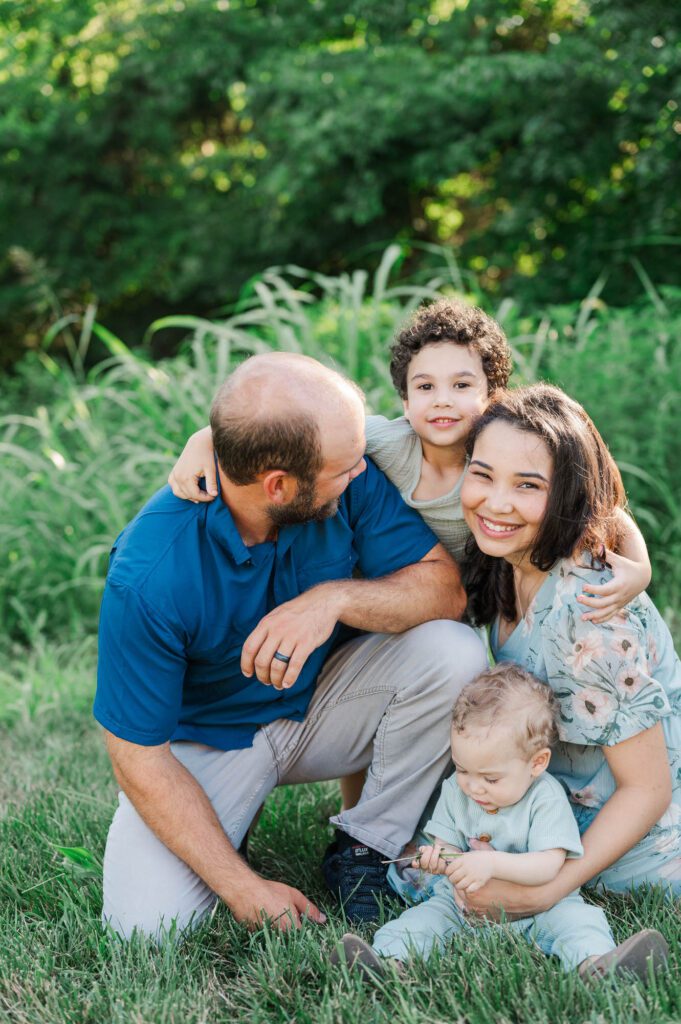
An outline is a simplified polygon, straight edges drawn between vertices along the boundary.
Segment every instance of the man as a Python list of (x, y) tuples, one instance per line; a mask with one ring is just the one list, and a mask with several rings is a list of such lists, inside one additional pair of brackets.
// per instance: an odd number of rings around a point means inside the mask
[[(209, 505), (179, 501), (164, 487), (115, 541), (102, 607), (96, 717), (105, 729), (109, 754), (122, 791), (108, 838), (104, 866), (104, 917), (124, 937), (136, 929), (159, 938), (173, 921), (179, 930), (198, 923), (221, 897), (237, 919), (254, 927), (266, 916), (283, 928), (298, 924), (303, 913), (320, 922), (324, 916), (301, 892), (285, 884), (260, 878), (237, 852), (257, 811), (274, 785), (327, 779), (369, 768), (359, 805), (335, 817), (337, 843), (325, 867), (353, 920), (371, 920), (378, 912), (374, 893), (386, 892), (384, 858), (398, 856), (448, 761), (449, 710), (459, 689), (485, 665), (485, 654), (474, 632), (452, 619), (461, 615), (465, 601), (457, 569), (429, 530), (373, 465), (364, 461), (364, 410), (360, 393), (349, 381), (308, 357), (278, 353), (249, 358), (219, 390), (210, 413), (221, 495)], [(349, 640), (347, 627), (366, 632)]]

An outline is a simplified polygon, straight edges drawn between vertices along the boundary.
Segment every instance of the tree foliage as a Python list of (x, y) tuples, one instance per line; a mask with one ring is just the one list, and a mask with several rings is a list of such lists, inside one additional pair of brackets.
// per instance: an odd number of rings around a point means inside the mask
[(275, 261), (336, 269), (393, 239), (447, 242), (492, 291), (522, 293), (541, 302), (583, 297), (604, 266), (620, 266), (610, 277), (611, 298), (627, 298), (628, 260), (638, 258), (655, 281), (669, 281), (680, 238), (680, 204), (674, 174), (681, 134), (679, 107), (681, 7), (655, 0), (384, 0), (76, 0), (5, 0), (0, 41), (0, 314), (21, 332), (48, 319), (54, 289), (75, 307), (96, 295), (109, 315), (136, 309), (143, 321), (155, 307), (207, 310), (231, 299), (249, 276)]

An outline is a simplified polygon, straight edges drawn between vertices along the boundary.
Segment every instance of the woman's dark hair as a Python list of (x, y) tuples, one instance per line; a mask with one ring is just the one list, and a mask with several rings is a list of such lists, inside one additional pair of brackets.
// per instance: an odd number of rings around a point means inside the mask
[[(583, 550), (596, 562), (603, 547), (616, 548), (619, 541), (616, 511), (625, 506), (625, 494), (619, 470), (595, 426), (583, 408), (558, 388), (545, 384), (537, 384), (501, 393), (474, 424), (467, 441), (467, 450), (470, 458), (477, 439), (491, 423), (500, 421), (541, 438), (552, 456), (553, 469), (546, 510), (530, 555), (531, 564), (546, 572), (559, 560)], [(512, 621), (516, 614), (512, 567), (505, 560), (482, 553), (471, 536), (467, 542), (464, 569), (464, 580), (469, 599), (468, 617), (477, 624), (490, 623), (498, 613)]]
[(506, 388), (512, 369), (511, 351), (505, 335), (498, 323), (482, 310), (458, 300), (442, 299), (430, 305), (419, 308), (398, 332), (391, 348), (390, 372), (394, 386), (403, 399), (407, 399), (407, 375), (410, 362), (419, 351), (430, 344), (448, 343), (468, 347), (479, 354), (488, 384), (488, 391), (490, 395), (498, 389)]

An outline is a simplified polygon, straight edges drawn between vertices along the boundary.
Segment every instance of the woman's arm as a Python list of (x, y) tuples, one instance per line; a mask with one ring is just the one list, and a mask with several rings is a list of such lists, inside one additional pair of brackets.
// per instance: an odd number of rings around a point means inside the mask
[[(168, 482), (175, 496), (195, 503), (211, 501), (218, 494), (211, 428), (207, 426), (191, 435), (168, 478)], [(206, 491), (200, 489), (198, 481), (205, 477)]]
[(584, 614), (583, 619), (597, 623), (606, 621), (647, 588), (651, 580), (652, 572), (645, 540), (636, 524), (622, 508), (616, 511), (620, 541), (617, 552), (606, 549), (604, 553), (605, 560), (612, 569), (613, 577), (607, 584), (589, 586), (587, 591), (576, 598), (580, 603), (594, 610)]
[(642, 839), (663, 814), (671, 801), (672, 789), (668, 757), (661, 723), (614, 746), (603, 748), (604, 755), (615, 779), (616, 791), (603, 807), (582, 837), (584, 857), (567, 860), (554, 881), (538, 886), (523, 886), (513, 883), (492, 880), (473, 896), (465, 898), (466, 909), (483, 916), (500, 917), (500, 908), (510, 917), (523, 917), (543, 912), (614, 863)]

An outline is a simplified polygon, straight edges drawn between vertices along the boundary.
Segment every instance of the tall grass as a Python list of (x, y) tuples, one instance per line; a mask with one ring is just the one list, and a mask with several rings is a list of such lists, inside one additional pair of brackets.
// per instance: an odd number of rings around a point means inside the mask
[(557, 963), (506, 932), (480, 930), (458, 937), (442, 955), (408, 965), (405, 977), (371, 985), (329, 965), (329, 954), (347, 926), (323, 885), (319, 864), (329, 835), (328, 816), (338, 809), (338, 792), (332, 784), (277, 788), (268, 801), (249, 848), (255, 870), (299, 887), (329, 915), (325, 927), (307, 925), (299, 932), (277, 935), (267, 928), (250, 935), (221, 904), (214, 918), (181, 945), (157, 950), (141, 940), (125, 945), (101, 931), (101, 872), (106, 833), (115, 807), (116, 788), (99, 732), (90, 714), (93, 645), (48, 644), (12, 666), (10, 701), (0, 705), (0, 1021), (4, 1024), (314, 1024), (418, 1024), (423, 1022), (576, 1024), (616, 1021), (620, 1024), (665, 1024), (680, 1020), (679, 945), (681, 926), (676, 905), (663, 899), (660, 889), (642, 890), (631, 896), (596, 897), (605, 907), (618, 941), (641, 927), (659, 927), (672, 947), (669, 967), (649, 990), (630, 982), (586, 986)]
[[(390, 284), (401, 252), (390, 246), (373, 278), (362, 272), (330, 278), (294, 267), (270, 269), (253, 281), (235, 310), (216, 322), (177, 316), (156, 320), (146, 332), (145, 344), (162, 331), (180, 331), (186, 339), (177, 357), (153, 364), (146, 344), (133, 351), (96, 321), (93, 308), (78, 322), (70, 316), (55, 324), (42, 351), (26, 359), (0, 402), (0, 596), (0, 616), (7, 632), (18, 641), (32, 643), (41, 635), (66, 638), (93, 631), (108, 551), (117, 533), (165, 478), (187, 435), (205, 423), (211, 395), (230, 370), (243, 356), (271, 348), (307, 353), (346, 370), (365, 388), (370, 409), (390, 415), (401, 411), (387, 374), (387, 347), (398, 323), (421, 301), (466, 286), (453, 263), (445, 263), (427, 284)], [(543, 315), (525, 316), (508, 299), (495, 311), (511, 338), (519, 380), (553, 379), (585, 403), (623, 467), (633, 509), (647, 536), (654, 563), (654, 593), (670, 620), (681, 608), (681, 434), (676, 425), (681, 369), (681, 350), (676, 341), (681, 320), (681, 292), (649, 292), (623, 311), (605, 308), (594, 291), (581, 305), (549, 309)], [(88, 345), (94, 336), (107, 348), (108, 358), (86, 371)], [(48, 348), (61, 331), (67, 333), (71, 361), (56, 361)]]

